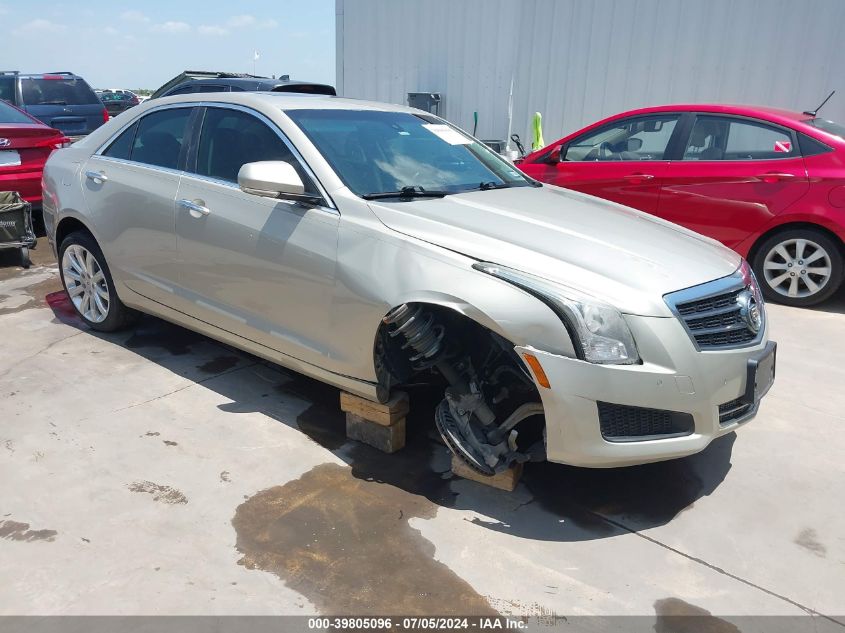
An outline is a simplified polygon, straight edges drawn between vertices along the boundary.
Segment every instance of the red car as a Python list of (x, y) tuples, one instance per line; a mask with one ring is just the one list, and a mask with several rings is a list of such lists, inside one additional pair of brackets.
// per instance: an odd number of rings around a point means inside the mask
[(638, 109), (604, 119), (525, 157), (518, 165), (524, 172), (539, 180), (611, 200), (656, 215), (720, 241), (749, 259), (768, 299), (794, 306), (809, 306), (829, 298), (843, 282), (843, 256), (845, 252), (845, 127), (812, 114), (757, 107), (713, 105), (676, 105)]
[(6, 101), (0, 100), (0, 191), (16, 191), (36, 209), (41, 207), (41, 182), (42, 172), (47, 159), (53, 150), (69, 145), (70, 140), (61, 132), (44, 124)]

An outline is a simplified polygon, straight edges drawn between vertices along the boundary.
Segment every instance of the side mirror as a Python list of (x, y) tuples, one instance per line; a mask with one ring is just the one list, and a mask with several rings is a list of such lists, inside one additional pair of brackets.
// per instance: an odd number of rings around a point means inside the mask
[(254, 195), (272, 198), (305, 198), (305, 189), (302, 180), (292, 165), (284, 161), (261, 161), (243, 164), (238, 173), (238, 185), (242, 191)]
[(628, 138), (627, 141), (627, 151), (632, 152), (636, 152), (640, 150), (643, 144), (642, 139), (638, 138)]
[(563, 156), (565, 156), (566, 150), (563, 145), (559, 145), (553, 148), (548, 157), (548, 162), (553, 164), (561, 162), (563, 160)]

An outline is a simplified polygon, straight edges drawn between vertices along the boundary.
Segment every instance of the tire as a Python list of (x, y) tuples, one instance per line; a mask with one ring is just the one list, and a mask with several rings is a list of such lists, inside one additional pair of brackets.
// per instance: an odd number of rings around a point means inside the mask
[(25, 246), (20, 248), (20, 253), (21, 265), (23, 269), (29, 269), (32, 263), (29, 254), (29, 248)]
[(130, 324), (138, 314), (124, 305), (118, 297), (111, 274), (103, 254), (95, 239), (86, 231), (77, 231), (68, 235), (62, 242), (59, 249), (59, 265), (62, 281), (71, 303), (79, 316), (89, 327), (97, 331), (110, 332), (119, 330)]
[(842, 245), (821, 231), (809, 228), (801, 228), (782, 231), (768, 237), (757, 248), (752, 264), (756, 277), (767, 300), (795, 307), (805, 307), (818, 304), (830, 298), (841, 286), (844, 276)]

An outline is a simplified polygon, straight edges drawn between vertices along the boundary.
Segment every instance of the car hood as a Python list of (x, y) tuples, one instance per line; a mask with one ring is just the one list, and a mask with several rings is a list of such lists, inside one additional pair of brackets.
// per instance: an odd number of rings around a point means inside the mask
[(625, 313), (647, 316), (673, 316), (662, 297), (668, 293), (732, 274), (742, 262), (740, 256), (715, 241), (650, 215), (600, 199), (557, 187), (546, 185), (462, 193), (441, 198), (391, 202), (373, 201), (369, 205), (380, 221), (393, 230), (479, 260), (492, 262), (530, 273), (575, 288), (611, 303)]

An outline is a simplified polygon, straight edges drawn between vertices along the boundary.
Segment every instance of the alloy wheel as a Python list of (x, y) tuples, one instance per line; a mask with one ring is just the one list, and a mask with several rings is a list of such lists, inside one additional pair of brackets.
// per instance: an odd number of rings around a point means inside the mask
[(62, 270), (68, 294), (77, 311), (87, 320), (94, 323), (100, 323), (108, 317), (110, 302), (108, 285), (102, 268), (92, 253), (84, 247), (77, 244), (71, 244), (65, 251), (62, 258)]
[(763, 265), (765, 280), (772, 290), (783, 296), (791, 298), (803, 298), (813, 296), (822, 290), (831, 278), (832, 266), (830, 255), (820, 244), (805, 238), (793, 238), (779, 243), (766, 254)]

